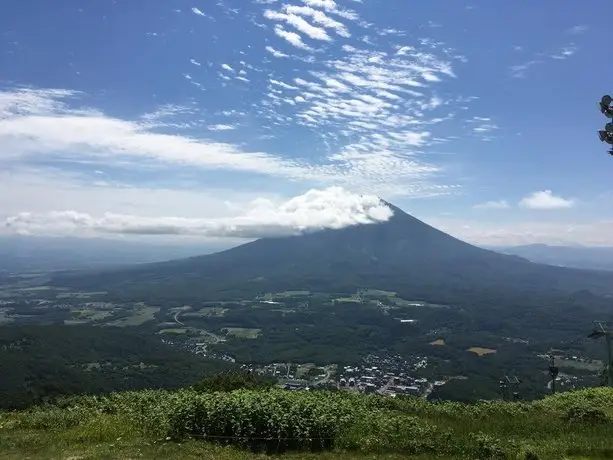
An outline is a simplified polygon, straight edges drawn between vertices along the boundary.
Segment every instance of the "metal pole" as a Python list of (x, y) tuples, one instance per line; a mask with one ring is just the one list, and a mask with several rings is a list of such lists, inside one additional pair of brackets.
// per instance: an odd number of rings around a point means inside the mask
[(608, 366), (608, 383), (609, 387), (613, 387), (613, 368), (611, 342), (611, 332), (609, 331), (608, 330), (605, 336), (607, 346)]
[(557, 372), (555, 372), (555, 359), (553, 355), (554, 354), (550, 355), (550, 368), (551, 386), (551, 390), (552, 394), (555, 394), (556, 390), (556, 376)]

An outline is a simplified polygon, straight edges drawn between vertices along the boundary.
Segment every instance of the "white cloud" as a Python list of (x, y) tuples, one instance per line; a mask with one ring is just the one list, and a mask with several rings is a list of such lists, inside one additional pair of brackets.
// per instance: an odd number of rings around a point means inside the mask
[(328, 16), (324, 13), (311, 7), (307, 6), (285, 5), (284, 10), (289, 14), (297, 14), (311, 17), (314, 22), (324, 27), (332, 29), (339, 35), (347, 38), (351, 36), (346, 26), (343, 24)]
[(334, 0), (303, 0), (303, 2), (309, 6), (316, 8), (321, 8), (327, 11), (334, 11), (338, 8)]
[(210, 18), (210, 16), (206, 14), (198, 8), (196, 7), (194, 7), (191, 9), (193, 13), (199, 16)]
[(331, 41), (330, 37), (323, 28), (316, 27), (309, 23), (303, 18), (294, 14), (285, 14), (270, 10), (266, 10), (263, 15), (268, 19), (279, 21), (284, 21), (312, 39), (316, 40)]
[(228, 217), (232, 215), (225, 204), (227, 200), (242, 209), (257, 196), (278, 201), (280, 196), (271, 193), (242, 191), (233, 185), (223, 188), (191, 182), (184, 179), (181, 185), (176, 184), (176, 178), (165, 169), (165, 179), (156, 175), (149, 179), (145, 171), (141, 171), (141, 179), (138, 185), (117, 181), (117, 175), (113, 169), (93, 171), (93, 174), (85, 175), (63, 171), (57, 168), (21, 168), (0, 169), (0, 183), (3, 189), (10, 190), (10, 194), (0, 192), (0, 222), (10, 215), (26, 211), (34, 213), (45, 213), (58, 208), (74, 210), (81, 213), (102, 214), (106, 212), (122, 214), (136, 214), (152, 217), (157, 217), (179, 213), (183, 217)]
[(275, 57), (280, 58), (285, 57), (289, 57), (289, 55), (277, 50), (271, 46), (266, 46), (265, 49)]
[(81, 231), (87, 234), (96, 234), (191, 235), (210, 237), (256, 238), (297, 234), (306, 231), (313, 231), (325, 229), (338, 229), (353, 225), (370, 224), (386, 221), (393, 215), (393, 211), (375, 196), (352, 194), (338, 187), (333, 187), (321, 190), (312, 190), (278, 205), (267, 199), (258, 199), (253, 202), (253, 208), (242, 216), (216, 219), (206, 219), (171, 217), (145, 217), (134, 215), (107, 213), (97, 218), (87, 213), (72, 211), (52, 211), (44, 214), (23, 212), (5, 219), (5, 226), (16, 232), (33, 234), (51, 231), (58, 233), (73, 233)]
[(519, 202), (519, 206), (527, 209), (544, 210), (561, 209), (572, 208), (575, 204), (575, 200), (571, 199), (567, 199), (553, 195), (551, 190), (544, 190), (535, 192), (525, 197)]
[(268, 80), (274, 85), (276, 85), (282, 87), (286, 89), (296, 90), (299, 88), (298, 87), (290, 85), (284, 82), (273, 79)]
[(212, 125), (208, 127), (209, 130), (216, 131), (223, 131), (232, 130), (236, 129), (236, 126), (232, 125), (224, 124), (215, 124), (217, 125)]
[(190, 59), (190, 61), (193, 65), (200, 66), (202, 66), (200, 65), (202, 64), (194, 59)]
[(474, 205), (473, 208), (478, 209), (507, 209), (510, 207), (508, 202), (505, 200), (502, 200), (498, 201), (488, 201), (484, 203)]
[(305, 44), (302, 40), (301, 36), (294, 32), (286, 31), (281, 25), (276, 25), (274, 29), (275, 33), (280, 37), (284, 39), (294, 46), (301, 49), (306, 50), (312, 50), (312, 48)]
[(234, 72), (234, 69), (229, 65), (224, 63), (220, 66), (225, 70), (232, 72)]
[(95, 110), (71, 109), (62, 100), (78, 94), (58, 91), (17, 91), (12, 93), (0, 93), (0, 159), (26, 161), (33, 158), (80, 161), (87, 157), (92, 161), (103, 164), (122, 159), (145, 159), (163, 162), (213, 168), (224, 168), (247, 171), (272, 173), (291, 170), (298, 166), (293, 162), (286, 162), (265, 153), (246, 153), (229, 144), (206, 141), (178, 135), (161, 134), (148, 130), (147, 126), (137, 122), (109, 117)]

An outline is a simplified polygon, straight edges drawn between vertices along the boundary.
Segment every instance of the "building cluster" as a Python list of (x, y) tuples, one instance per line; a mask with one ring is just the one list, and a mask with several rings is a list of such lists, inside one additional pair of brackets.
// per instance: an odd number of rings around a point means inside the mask
[(337, 384), (338, 388), (342, 390), (355, 391), (366, 393), (375, 393), (393, 396), (400, 395), (427, 396), (432, 390), (434, 386), (443, 384), (443, 382), (429, 382), (426, 378), (414, 376), (416, 370), (427, 367), (427, 357), (414, 356), (407, 359), (396, 355), (388, 356), (369, 355), (357, 366), (345, 366), (339, 374)]

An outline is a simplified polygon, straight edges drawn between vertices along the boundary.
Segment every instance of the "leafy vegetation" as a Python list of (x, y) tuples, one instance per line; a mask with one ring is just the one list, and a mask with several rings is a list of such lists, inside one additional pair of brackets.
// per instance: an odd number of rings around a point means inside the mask
[(204, 393), (191, 389), (175, 391), (153, 390), (116, 393), (105, 396), (87, 396), (67, 398), (58, 403), (0, 415), (0, 450), (15, 457), (51, 452), (78, 455), (115, 446), (115, 455), (123, 449), (127, 452), (143, 449), (155, 456), (168, 452), (168, 458), (188, 458), (196, 452), (228, 459), (246, 458), (245, 452), (277, 453), (297, 451), (326, 453), (301, 455), (300, 458), (360, 458), (374, 454), (387, 455), (391, 458), (414, 455), (424, 458), (510, 458), (533, 459), (564, 458), (609, 458), (613, 450), (613, 390), (606, 387), (559, 394), (534, 402), (430, 403), (420, 398), (365, 396), (340, 392), (289, 392), (275, 389)]

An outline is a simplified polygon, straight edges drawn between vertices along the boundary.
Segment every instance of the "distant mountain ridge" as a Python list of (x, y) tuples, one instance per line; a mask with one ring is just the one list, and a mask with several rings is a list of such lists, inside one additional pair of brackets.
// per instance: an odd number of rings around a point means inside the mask
[(613, 271), (613, 247), (564, 246), (540, 244), (530, 244), (530, 245), (495, 247), (490, 247), (490, 249), (506, 254), (515, 255), (525, 258), (533, 262), (559, 266), (578, 268), (582, 269), (603, 270)]
[(395, 214), (386, 222), (347, 227), (339, 230), (325, 230), (296, 236), (261, 239), (213, 254), (102, 272), (85, 276), (76, 274), (57, 276), (52, 283), (59, 285), (145, 295), (198, 294), (203, 298), (221, 298), (229, 293), (247, 295), (255, 292), (302, 288), (316, 291), (345, 292), (367, 286), (405, 292), (415, 295), (434, 295), (442, 289), (452, 292), (500, 292), (504, 290), (572, 292), (590, 290), (595, 293), (613, 293), (613, 273), (591, 272), (536, 264), (516, 255), (508, 255), (474, 246), (459, 240), (421, 221), (388, 203)]
[(53, 237), (10, 235), (12, 236), (0, 236), (0, 271), (19, 273), (37, 271), (46, 271), (101, 268), (142, 263), (148, 263), (185, 257), (213, 252), (219, 248), (211, 245), (167, 245), (99, 238)]

